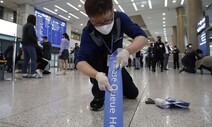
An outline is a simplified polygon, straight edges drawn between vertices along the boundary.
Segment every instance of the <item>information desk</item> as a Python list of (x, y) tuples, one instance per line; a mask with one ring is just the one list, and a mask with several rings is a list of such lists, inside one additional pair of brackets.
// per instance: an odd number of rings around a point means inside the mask
[(0, 60), (0, 63), (7, 63), (7, 60)]

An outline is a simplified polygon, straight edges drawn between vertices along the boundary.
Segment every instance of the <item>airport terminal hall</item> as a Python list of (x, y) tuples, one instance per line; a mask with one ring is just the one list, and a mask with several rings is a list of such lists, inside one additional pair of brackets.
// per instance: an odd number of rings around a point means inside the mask
[(0, 127), (212, 127), (212, 0), (0, 0)]

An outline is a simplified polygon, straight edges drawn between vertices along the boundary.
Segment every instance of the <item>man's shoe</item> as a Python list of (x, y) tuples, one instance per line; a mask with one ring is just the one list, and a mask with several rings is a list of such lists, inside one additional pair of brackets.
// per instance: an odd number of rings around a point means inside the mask
[(93, 111), (100, 111), (104, 109), (104, 99), (95, 99), (95, 98), (91, 101), (90, 105), (90, 109)]
[(46, 70), (42, 73), (45, 74), (51, 74), (51, 72)]
[(22, 77), (24, 78), (28, 78), (31, 77), (27, 74), (22, 74)]
[(42, 70), (38, 69), (37, 68), (36, 73), (41, 77), (43, 77), (43, 73)]
[(33, 74), (29, 77), (32, 78), (38, 78), (36, 79), (41, 78), (43, 78), (39, 75), (37, 74)]
[(186, 68), (183, 68), (178, 72), (180, 73), (186, 70), (184, 69)]

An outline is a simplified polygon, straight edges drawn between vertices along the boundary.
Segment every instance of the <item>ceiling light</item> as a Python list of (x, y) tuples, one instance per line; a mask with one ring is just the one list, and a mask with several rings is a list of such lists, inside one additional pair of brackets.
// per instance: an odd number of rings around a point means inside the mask
[(173, 3), (176, 3), (176, 0), (173, 0)]
[(212, 36), (209, 38), (212, 39)]
[(83, 6), (79, 5), (77, 6), (80, 8)]
[(162, 29), (165, 31), (166, 29), (167, 28)]
[(118, 10), (114, 8), (114, 11), (116, 11)]
[(69, 12), (64, 9), (56, 5), (55, 6), (55, 7), (65, 12), (66, 13), (67, 13)]
[(59, 9), (55, 9), (55, 12), (59, 11), (57, 10)]
[(118, 5), (119, 4), (117, 0), (114, 0), (114, 2)]
[(68, 16), (68, 18), (71, 18), (71, 16)]
[(149, 8), (152, 9), (152, 4), (151, 0), (148, 0)]
[(163, 16), (167, 14), (165, 13), (162, 14)]
[(167, 19), (165, 18), (164, 16), (163, 20)]
[(79, 24), (82, 26), (83, 26), (83, 24)]
[(134, 0), (131, 0), (131, 2), (134, 2)]
[(138, 10), (136, 4), (134, 3), (132, 3), (134, 7), (135, 10), (137, 11)]
[(0, 3), (4, 3), (3, 0), (1, 0)]
[(163, 21), (163, 25), (164, 24), (167, 22)]
[(123, 7), (122, 9), (121, 5), (118, 5), (119, 9), (123, 12), (124, 12)]
[(86, 3), (82, 0), (79, 1), (84, 4)]
[(164, 28), (166, 25), (163, 25)]
[(43, 9), (56, 15), (57, 15), (57, 13), (49, 9), (44, 7)]
[(184, 0), (181, 0), (181, 5), (185, 4), (184, 3)]
[(77, 19), (78, 19), (80, 18), (71, 13), (68, 14), (76, 18)]
[(71, 4), (69, 3), (66, 4), (68, 5), (78, 11), (80, 10)]
[(208, 5), (206, 5), (206, 8), (208, 8)]
[(85, 12), (80, 11), (80, 13), (87, 17), (88, 17), (87, 14), (83, 13)]
[(58, 16), (64, 19), (69, 20), (69, 19), (61, 15)]
[(165, 6), (166, 8), (168, 4), (168, 0), (165, 0)]
[(144, 7), (143, 3), (141, 6), (142, 7)]

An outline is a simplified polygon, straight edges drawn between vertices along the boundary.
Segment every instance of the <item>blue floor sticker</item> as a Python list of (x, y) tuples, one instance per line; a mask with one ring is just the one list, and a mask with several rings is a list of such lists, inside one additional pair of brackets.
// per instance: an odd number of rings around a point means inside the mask
[(117, 51), (115, 51), (110, 58), (109, 67), (109, 71), (108, 76), (109, 82), (113, 89), (113, 92), (109, 92), (107, 89), (105, 92), (105, 100), (104, 117), (104, 127), (123, 127), (123, 95), (122, 76), (121, 69), (120, 67), (116, 69), (116, 59)]

